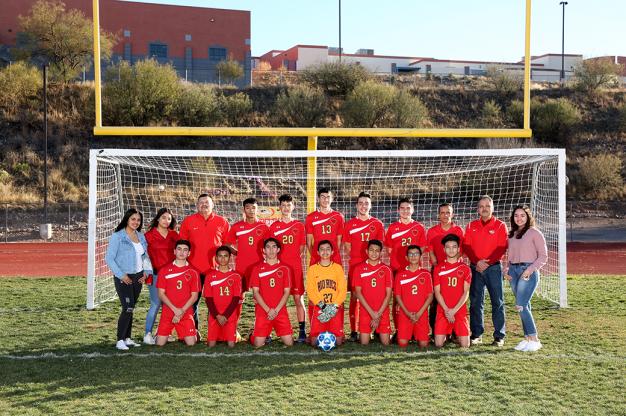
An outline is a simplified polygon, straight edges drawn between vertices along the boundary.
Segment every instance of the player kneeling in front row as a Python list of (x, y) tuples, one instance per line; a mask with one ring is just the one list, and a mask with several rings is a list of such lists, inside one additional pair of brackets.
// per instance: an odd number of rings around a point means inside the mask
[(334, 251), (332, 243), (328, 240), (323, 240), (318, 243), (317, 249), (320, 261), (309, 267), (307, 274), (307, 285), (306, 290), (309, 301), (313, 306), (310, 316), (310, 342), (313, 346), (317, 346), (319, 333), (328, 332), (336, 337), (336, 345), (341, 345), (344, 337), (343, 320), (343, 304), (346, 298), (347, 284), (342, 266), (332, 261)]
[(273, 329), (286, 346), (293, 346), (293, 331), (286, 306), (287, 300), (290, 294), (291, 284), (291, 272), (289, 267), (278, 260), (278, 254), (280, 250), (280, 242), (274, 238), (269, 238), (264, 241), (264, 250), (265, 260), (253, 267), (250, 277), (250, 283), (256, 303), (255, 308), (255, 319), (253, 335), (253, 345), (258, 348), (265, 345), (267, 337), (271, 335)]
[(391, 329), (389, 311), (389, 304), (392, 294), (392, 270), (381, 261), (382, 247), (382, 242), (378, 240), (369, 240), (367, 251), (368, 259), (356, 267), (353, 276), (355, 289), (359, 302), (359, 323), (360, 341), (363, 346), (369, 344), (372, 332), (379, 333), (381, 344), (389, 346)]
[(237, 312), (242, 294), (242, 278), (240, 274), (230, 269), (229, 264), (232, 252), (229, 246), (222, 246), (217, 249), (215, 258), (218, 267), (209, 271), (206, 276), (203, 292), (209, 312), (208, 323), (207, 346), (214, 347), (218, 341), (226, 341), (229, 347), (234, 347), (237, 340), (237, 327), (239, 316)]
[(443, 347), (447, 337), (454, 330), (460, 346), (466, 348), (470, 345), (469, 337), (470, 333), (468, 312), (466, 303), (469, 295), (469, 291), (472, 277), (470, 268), (461, 260), (459, 250), (460, 238), (453, 234), (448, 234), (441, 240), (446, 256), (446, 260), (436, 265), (434, 272), (434, 290), (438, 305), (434, 331), (436, 347)]
[(433, 286), (430, 272), (420, 267), (422, 251), (418, 245), (409, 245), (406, 251), (406, 257), (409, 264), (405, 269), (398, 271), (395, 277), (394, 288), (395, 297), (397, 304), (397, 338), (399, 347), (406, 347), (413, 336), (421, 349), (429, 345), (429, 325), (428, 310), (433, 298)]
[(159, 272), (159, 278), (157, 282), (158, 294), (163, 306), (157, 333), (156, 345), (161, 346), (165, 345), (172, 330), (176, 329), (179, 339), (183, 339), (188, 346), (196, 344), (196, 336), (197, 332), (193, 315), (193, 305), (198, 298), (200, 290), (200, 278), (198, 272), (191, 267), (187, 261), (191, 250), (190, 242), (186, 240), (177, 240), (174, 251), (175, 259), (171, 265), (163, 267)]

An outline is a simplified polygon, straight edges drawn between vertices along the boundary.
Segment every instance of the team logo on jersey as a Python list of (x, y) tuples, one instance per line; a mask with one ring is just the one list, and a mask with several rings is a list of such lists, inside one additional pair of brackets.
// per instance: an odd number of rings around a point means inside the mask
[(414, 236), (418, 235), (418, 231), (417, 229), (413, 229), (411, 232), (413, 236), (414, 234)]
[(336, 224), (337, 222), (338, 221), (334, 218), (333, 218), (329, 221), (333, 224)]
[(377, 228), (373, 225), (372, 224), (369, 228), (370, 231), (374, 232), (376, 229)]
[(463, 270), (459, 270), (461, 269), (457, 270), (457, 276), (462, 277), (464, 274)]
[(256, 231), (256, 235), (259, 236), (260, 236), (264, 233), (263, 232), (261, 229), (257, 229)]
[(282, 270), (278, 270), (276, 273), (279, 278), (280, 278), (284, 275), (283, 274)]
[(228, 286), (233, 286), (234, 282), (233, 279), (228, 279), (227, 282)]
[(495, 234), (495, 230), (491, 229), (490, 231), (489, 229), (489, 234), (494, 235)]
[(420, 285), (424, 285), (425, 283), (425, 279), (422, 277), (419, 278), (419, 283)]
[(379, 270), (378, 272), (378, 276), (381, 277), (382, 277), (386, 274), (385, 273), (383, 270)]

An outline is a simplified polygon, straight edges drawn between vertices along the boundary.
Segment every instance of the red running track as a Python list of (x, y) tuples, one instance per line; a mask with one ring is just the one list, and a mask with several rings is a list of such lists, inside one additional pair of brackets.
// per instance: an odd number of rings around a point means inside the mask
[[(16, 243), (0, 244), (0, 277), (25, 276), (29, 277), (86, 276), (87, 268), (87, 243), (79, 242), (77, 243)], [(626, 243), (569, 243), (568, 248), (568, 274), (626, 275)]]

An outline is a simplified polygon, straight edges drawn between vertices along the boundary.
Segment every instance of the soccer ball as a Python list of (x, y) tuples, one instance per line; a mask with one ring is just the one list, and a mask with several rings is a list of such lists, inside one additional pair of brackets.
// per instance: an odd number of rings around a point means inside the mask
[(327, 352), (333, 349), (336, 345), (336, 336), (333, 334), (329, 332), (323, 332), (318, 335), (317, 339), (318, 347), (324, 351)]

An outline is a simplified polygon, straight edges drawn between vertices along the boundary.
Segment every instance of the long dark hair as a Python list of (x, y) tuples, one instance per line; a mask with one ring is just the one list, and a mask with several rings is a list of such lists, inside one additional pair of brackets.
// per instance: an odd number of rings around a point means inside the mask
[[(512, 211), (510, 218), (510, 222), (511, 226), (509, 234), (509, 238), (516, 237), (516, 239), (521, 239), (528, 229), (535, 226), (535, 220), (531, 212), (529, 207), (525, 205), (517, 205)], [(519, 209), (523, 210), (527, 216), (527, 220), (525, 225), (521, 228), (516, 224), (514, 219), (515, 213), (514, 212)]]
[(122, 219), (118, 225), (115, 230), (116, 232), (125, 229), (128, 224), (128, 221), (131, 216), (135, 214), (139, 214), (140, 218), (140, 223), (138, 229), (137, 227), (137, 231), (140, 231), (142, 227), (143, 221), (143, 215), (141, 212), (134, 208), (129, 208), (125, 213)]
[(176, 220), (172, 212), (167, 208), (162, 208), (157, 211), (157, 212), (155, 216), (150, 223), (148, 227), (148, 231), (149, 230), (153, 228), (157, 228), (160, 217), (166, 213), (170, 214), (172, 219), (168, 227), (168, 228), (173, 230), (176, 224)]

